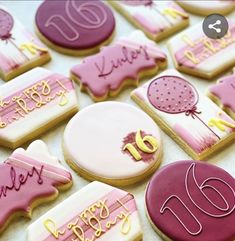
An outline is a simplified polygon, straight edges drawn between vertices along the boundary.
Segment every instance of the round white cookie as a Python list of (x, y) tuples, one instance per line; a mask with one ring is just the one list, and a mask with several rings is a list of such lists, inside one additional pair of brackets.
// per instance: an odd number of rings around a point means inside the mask
[(233, 11), (235, 8), (235, 2), (233, 1), (215, 0), (211, 1), (177, 1), (186, 11), (200, 15), (207, 16), (205, 15), (214, 14), (226, 14)]
[(154, 172), (160, 163), (162, 152), (162, 144), (158, 126), (155, 123), (150, 117), (140, 110), (130, 105), (117, 102), (104, 102), (89, 106), (81, 111), (72, 118), (65, 129), (64, 138), (64, 152), (66, 159), (70, 166), (78, 172), (82, 176), (90, 180), (98, 180), (115, 185), (128, 185), (139, 181)]

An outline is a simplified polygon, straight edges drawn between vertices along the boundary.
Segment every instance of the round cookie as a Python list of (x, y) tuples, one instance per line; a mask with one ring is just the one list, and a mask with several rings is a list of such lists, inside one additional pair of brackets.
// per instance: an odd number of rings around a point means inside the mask
[(226, 14), (232, 12), (235, 8), (235, 2), (233, 1), (214, 0), (212, 1), (176, 1), (187, 11), (196, 14), (204, 16), (211, 14)]
[(165, 240), (184, 241), (226, 241), (235, 239), (235, 231), (234, 227), (235, 217), (235, 179), (221, 168), (205, 163), (194, 161), (179, 161), (166, 166), (156, 173), (151, 180), (147, 188), (145, 200), (147, 213), (150, 221), (155, 229)]
[(59, 52), (72, 55), (84, 55), (93, 53), (98, 51), (100, 47), (110, 42), (112, 38), (115, 27), (115, 19), (111, 10), (107, 5), (100, 1), (91, 1), (81, 0), (77, 1), (73, 0), (57, 1), (48, 0), (43, 2), (38, 9), (36, 15), (36, 24), (38, 35), (45, 43)]
[(71, 119), (65, 130), (63, 143), (65, 158), (69, 165), (74, 169), (82, 176), (90, 180), (97, 180), (114, 185), (127, 185), (135, 183), (145, 178), (156, 170), (160, 163), (162, 154), (162, 145), (159, 130), (154, 121), (146, 114), (140, 110), (130, 105), (117, 102), (104, 102), (92, 105), (82, 110)]

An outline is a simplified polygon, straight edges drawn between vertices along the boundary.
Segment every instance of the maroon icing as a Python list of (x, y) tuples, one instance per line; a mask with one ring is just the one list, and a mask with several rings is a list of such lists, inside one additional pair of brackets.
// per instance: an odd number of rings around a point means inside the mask
[(105, 4), (100, 1), (87, 1), (83, 0), (77, 1), (73, 0), (57, 1), (47, 0), (41, 4), (36, 14), (36, 24), (41, 34), (54, 44), (65, 48), (74, 49), (86, 49), (95, 47), (109, 38), (113, 32), (115, 27), (115, 20), (111, 9)]
[(7, 40), (11, 38), (11, 33), (10, 33), (14, 25), (14, 21), (12, 16), (7, 12), (2, 9), (0, 9), (0, 39), (3, 40)]
[[(233, 241), (235, 238), (235, 231), (234, 227), (235, 219), (235, 182), (234, 178), (222, 169), (207, 163), (192, 161), (179, 161), (166, 166), (161, 169), (153, 176), (147, 188), (145, 200), (148, 214), (152, 222), (161, 232), (174, 241)], [(180, 219), (188, 230), (188, 232), (179, 221)], [(178, 216), (179, 220), (172, 213), (173, 212)]]
[(149, 6), (153, 4), (153, 0), (121, 0), (122, 3), (127, 5), (134, 6)]
[[(141, 161), (149, 163), (147, 162), (149, 162), (153, 161), (155, 153), (147, 153), (139, 149), (136, 143), (136, 133), (138, 132), (131, 132), (133, 133), (129, 133), (123, 140), (123, 145), (122, 147), (123, 153), (128, 154), (135, 162), (136, 160), (130, 153), (128, 150), (123, 150), (123, 149), (125, 145), (131, 143), (138, 151), (141, 157)], [(153, 136), (142, 131), (140, 131), (142, 139), (143, 138), (146, 136)], [(151, 148), (151, 146), (146, 141), (146, 145)]]

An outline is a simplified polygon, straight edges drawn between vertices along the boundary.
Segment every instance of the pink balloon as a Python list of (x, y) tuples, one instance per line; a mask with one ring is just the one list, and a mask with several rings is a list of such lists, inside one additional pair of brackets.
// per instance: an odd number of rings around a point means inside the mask
[(144, 6), (147, 6), (152, 5), (153, 1), (154, 0), (122, 0), (122, 4), (123, 3), (127, 5), (134, 6), (142, 6), (140, 5)]
[(11, 38), (11, 33), (10, 33), (13, 27), (14, 23), (14, 21), (11, 15), (7, 12), (2, 9), (0, 9), (0, 39), (2, 40), (6, 40), (10, 38)]
[(155, 108), (159, 110), (167, 113), (174, 114), (190, 111), (194, 109), (198, 101), (198, 94), (196, 90), (190, 83), (183, 79), (179, 77), (175, 76), (162, 76), (152, 81), (148, 89), (148, 98), (150, 102)]

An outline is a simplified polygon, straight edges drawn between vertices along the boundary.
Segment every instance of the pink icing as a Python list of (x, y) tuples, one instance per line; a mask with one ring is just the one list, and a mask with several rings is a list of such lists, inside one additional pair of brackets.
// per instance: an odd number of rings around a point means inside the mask
[(10, 33), (13, 27), (14, 23), (14, 21), (11, 15), (7, 12), (2, 9), (0, 9), (0, 39), (3, 40), (9, 40), (7, 39), (11, 38), (11, 33)]
[(209, 91), (220, 100), (224, 107), (230, 108), (234, 113), (235, 111), (235, 75), (231, 75), (231, 76), (224, 77), (224, 78), (220, 80), (217, 84), (210, 87)]
[(163, 168), (153, 176), (148, 186), (145, 197), (147, 210), (151, 220), (156, 227), (168, 237), (175, 241), (207, 241), (211, 240), (216, 241), (231, 241), (235, 239), (235, 231), (233, 225), (235, 221), (235, 179), (222, 169), (212, 165), (204, 163), (192, 161), (178, 161)]
[[(25, 168), (25, 164), (21, 165), (15, 165), (6, 160), (6, 162), (0, 165), (0, 184), (1, 182), (0, 191), (1, 195), (0, 200), (1, 205), (0, 222), (1, 228), (3, 226), (10, 216), (16, 212), (20, 211), (29, 212), (31, 204), (38, 199), (44, 197), (46, 198), (57, 193), (56, 187), (66, 183), (59, 182), (54, 179), (43, 174), (47, 168), (47, 163), (34, 160), (30, 161), (38, 164), (29, 168)], [(23, 163), (27, 157), (21, 156), (24, 160), (23, 159)], [(71, 182), (71, 175), (70, 178), (67, 183)], [(18, 157), (20, 161), (20, 155)], [(53, 170), (56, 172), (58, 170)]]
[[(220, 51), (224, 50), (224, 47), (221, 47), (222, 40), (229, 43), (227, 43), (228, 46), (234, 43), (235, 35), (235, 25), (232, 23), (230, 23), (230, 30), (231, 36), (227, 37), (225, 36), (223, 39), (217, 40), (207, 38), (205, 35), (199, 36), (195, 39), (191, 41), (196, 44), (192, 47), (188, 45), (186, 45), (182, 48), (177, 51), (174, 55), (179, 65), (181, 65), (185, 66), (189, 68), (194, 68), (199, 64), (218, 53)], [(191, 52), (198, 61), (198, 63), (195, 63), (185, 56), (185, 51), (191, 51)], [(210, 42), (214, 51), (211, 50), (204, 45), (203, 41), (200, 41), (201, 38)], [(231, 43), (228, 42), (231, 41)]]
[[(100, 210), (98, 209), (95, 211), (94, 216), (96, 216), (99, 220), (104, 231), (104, 233), (108, 231), (108, 230), (105, 226), (106, 222), (113, 221), (118, 214), (122, 211), (126, 213), (128, 211), (124, 209), (126, 208), (127, 208), (130, 215), (136, 211), (137, 209), (133, 196), (117, 189), (114, 189), (114, 190), (110, 192), (106, 195), (99, 199), (102, 200), (102, 201), (107, 199), (106, 204), (110, 211), (110, 215), (105, 219), (101, 219), (99, 218), (99, 214)], [(79, 210), (78, 209), (76, 214), (74, 214), (74, 218), (68, 221), (58, 228), (60, 230), (66, 230), (66, 231), (63, 235), (59, 235), (58, 239), (56, 240), (62, 241), (75, 239), (77, 238), (75, 234), (70, 230), (68, 228), (68, 224), (73, 223), (79, 218), (81, 214), (84, 210), (85, 208)], [(94, 236), (95, 231), (92, 227), (88, 225), (80, 218), (77, 224), (78, 225), (83, 229), (85, 238), (90, 239)], [(51, 235), (50, 235), (45, 239), (42, 241), (53, 241), (56, 239)], [(120, 200), (125, 206), (125, 208), (119, 204), (117, 200)], [(98, 200), (93, 203), (94, 205)]]
[(47, 0), (42, 3), (39, 8), (36, 15), (36, 25), (40, 32), (52, 43), (65, 48), (74, 49), (82, 49), (93, 48), (102, 43), (112, 35), (115, 27), (115, 20), (111, 9), (101, 1), (87, 1), (83, 0), (77, 1), (74, 0), (58, 1)]
[(58, 74), (53, 74), (32, 84), (20, 90), (1, 100), (0, 110), (1, 120), (1, 127), (3, 128), (8, 125), (18, 120), (19, 119), (24, 117), (31, 112), (36, 109), (46, 107), (46, 104), (52, 101), (57, 101), (59, 104), (59, 99), (63, 94), (66, 95), (66, 93), (74, 89), (73, 84), (71, 80), (62, 76)]
[[(139, 45), (139, 43), (137, 48), (134, 43), (133, 47), (122, 46), (118, 44), (108, 47), (102, 49), (101, 53), (95, 55), (91, 57), (85, 59), (82, 64), (73, 67), (71, 71), (80, 81), (83, 86), (87, 87), (92, 94), (97, 97), (101, 97), (106, 95), (110, 90), (114, 91), (118, 90), (123, 83), (127, 80), (131, 79), (134, 83), (137, 81), (140, 71), (151, 69), (156, 67), (157, 61), (161, 61), (162, 62), (166, 60), (166, 57), (164, 53), (160, 51), (156, 54), (155, 51), (153, 56), (151, 51), (148, 51), (148, 45)], [(130, 44), (130, 41), (127, 43)]]

